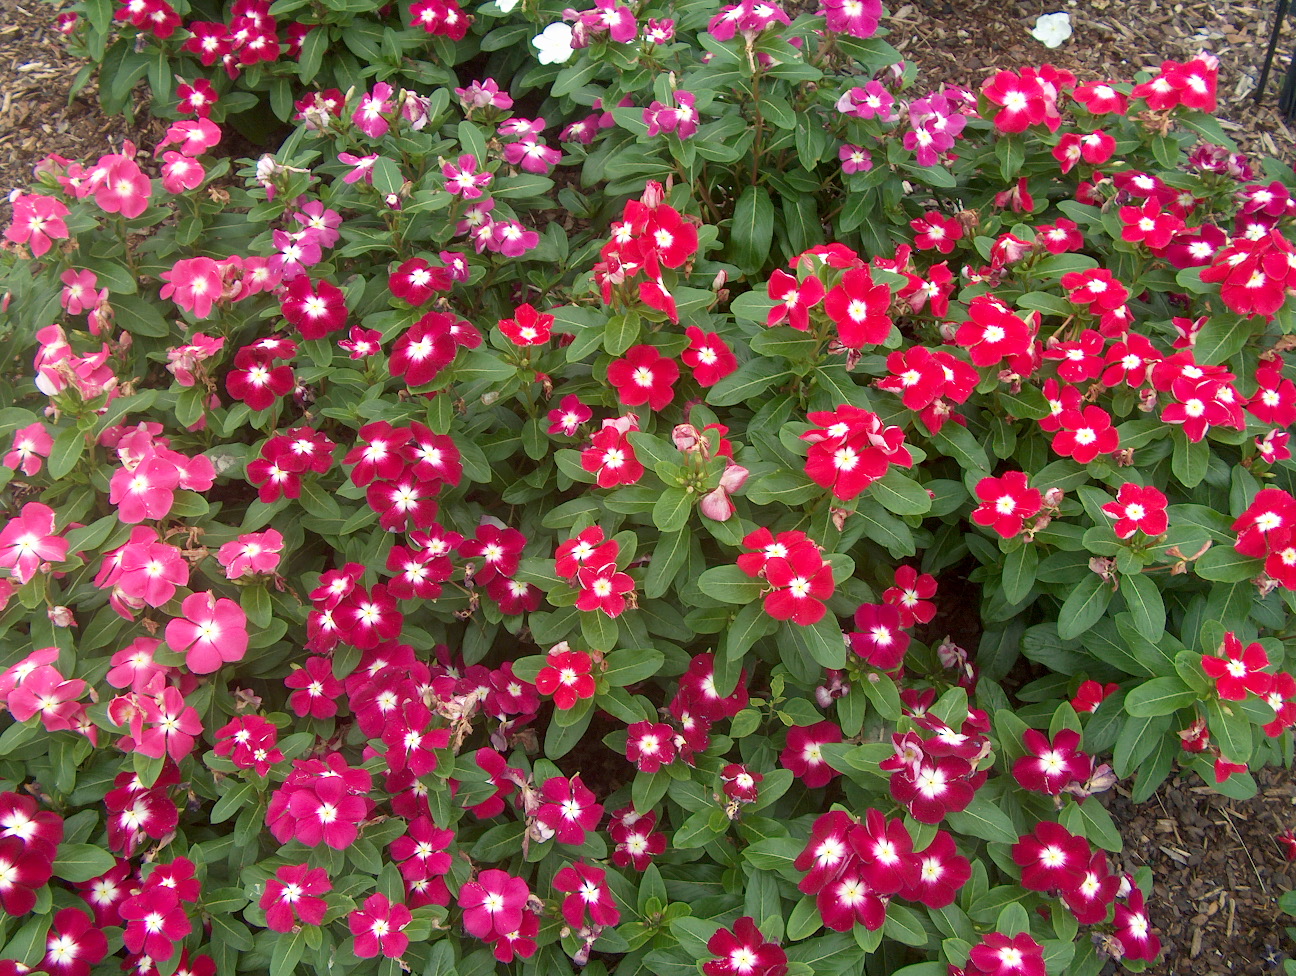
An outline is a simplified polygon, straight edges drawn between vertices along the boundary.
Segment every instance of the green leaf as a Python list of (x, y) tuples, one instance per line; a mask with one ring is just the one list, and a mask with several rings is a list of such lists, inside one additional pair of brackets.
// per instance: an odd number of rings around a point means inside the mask
[(947, 423), (942, 428), (940, 432), (932, 436), (930, 440), (933, 447), (943, 455), (955, 459), (966, 478), (973, 473), (989, 475), (990, 463), (984, 447), (978, 443), (971, 431), (959, 424)]
[(1153, 579), (1140, 573), (1120, 577), (1121, 587), (1120, 591), (1124, 597), (1137, 631), (1150, 641), (1157, 642), (1165, 631), (1166, 612), (1160, 591)]
[[(802, 647), (817, 664), (827, 669), (843, 669), (846, 663), (846, 646), (844, 636), (836, 618), (832, 613), (827, 613), (818, 622), (809, 626), (803, 626), (790, 621), (784, 621), (782, 632)], [(884, 678), (884, 682), (890, 681)]]
[(1192, 563), (1195, 574), (1203, 579), (1221, 582), (1240, 582), (1258, 577), (1264, 569), (1262, 560), (1243, 555), (1230, 546), (1217, 544)]
[(218, 799), (209, 816), (210, 822), (214, 824), (223, 822), (231, 818), (255, 796), (256, 791), (252, 783), (246, 782), (240, 782), (231, 789), (226, 790)]
[(50, 478), (56, 481), (66, 477), (73, 469), (85, 450), (86, 444), (86, 432), (74, 427), (63, 430), (54, 441), (48, 460), (47, 470)]
[(760, 639), (774, 633), (778, 628), (778, 623), (766, 613), (761, 602), (751, 602), (742, 608), (732, 622), (724, 628), (720, 651), (722, 658), (730, 661), (741, 660), (749, 649)]
[(814, 352), (817, 341), (806, 333), (787, 326), (777, 326), (758, 333), (750, 342), (751, 350), (761, 356), (779, 356), (794, 362), (804, 362), (809, 361)]
[(1249, 763), (1251, 759), (1253, 731), (1251, 722), (1240, 709), (1240, 703), (1217, 701), (1211, 701), (1206, 704), (1207, 722), (1211, 735), (1218, 746), (1224, 759), (1240, 763)]
[(610, 318), (604, 327), (604, 349), (613, 356), (622, 356), (639, 340), (642, 323), (640, 316), (635, 312), (628, 312)]
[(1002, 577), (1004, 598), (1009, 605), (1019, 604), (1028, 597), (1035, 582), (1039, 560), (1038, 551), (1035, 545), (1028, 543), (1008, 553), (1005, 558)]
[(1177, 675), (1158, 677), (1142, 683), (1127, 694), (1125, 701), (1125, 710), (1129, 715), (1140, 718), (1170, 714), (1199, 700), (1200, 696), (1198, 692), (1188, 686)]
[(653, 507), (652, 516), (654, 524), (662, 533), (674, 533), (684, 529), (693, 510), (697, 494), (684, 488), (668, 486), (659, 495)]
[(895, 467), (891, 467), (882, 478), (874, 482), (868, 490), (872, 497), (890, 512), (900, 516), (918, 516), (926, 514), (931, 508), (932, 500), (926, 489), (916, 481), (904, 475)]
[(734, 372), (724, 378), (706, 391), (706, 402), (713, 406), (729, 406), (748, 401), (755, 401), (770, 388), (789, 379), (795, 374), (775, 360), (758, 357), (744, 363)]
[(945, 820), (952, 829), (987, 841), (1014, 844), (1019, 840), (1019, 833), (1010, 818), (989, 799), (983, 795), (978, 794), (964, 811), (948, 813)]
[(371, 170), (373, 187), (385, 196), (397, 193), (404, 184), (404, 178), (399, 166), (395, 161), (384, 156), (380, 156), (375, 162)]
[(1209, 467), (1210, 455), (1209, 444), (1204, 440), (1193, 442), (1188, 439), (1182, 428), (1177, 428), (1172, 432), (1173, 449), (1171, 461), (1172, 472), (1185, 488), (1195, 488), (1205, 477)]
[(582, 636), (594, 649), (606, 652), (610, 652), (616, 647), (619, 631), (616, 621), (609, 617), (603, 611), (582, 612), (580, 616)]
[(109, 852), (97, 846), (88, 844), (60, 844), (53, 865), (53, 875), (73, 883), (82, 883), (103, 874), (112, 869), (116, 862), (115, 857)]
[(1099, 575), (1090, 573), (1073, 588), (1061, 607), (1058, 618), (1058, 634), (1064, 640), (1079, 637), (1102, 618), (1113, 596), (1110, 586)]
[(706, 595), (725, 603), (738, 604), (747, 604), (759, 598), (766, 587), (763, 581), (750, 577), (735, 565), (713, 567), (703, 572), (697, 581), (698, 586)]
[(768, 190), (761, 185), (749, 185), (740, 196), (734, 210), (730, 231), (730, 244), (729, 255), (734, 264), (746, 275), (755, 275), (762, 267), (768, 258), (773, 238), (774, 222), (774, 209)]
[(666, 594), (680, 569), (687, 560), (691, 538), (691, 534), (687, 527), (682, 527), (675, 532), (663, 533), (652, 553), (643, 582), (644, 594), (649, 599), (656, 599)]
[(664, 652), (653, 648), (634, 648), (618, 650), (608, 654), (605, 660), (606, 669), (604, 676), (612, 687), (623, 687), (644, 680), (657, 674), (664, 661)]
[(1204, 365), (1215, 365), (1223, 363), (1241, 351), (1248, 341), (1263, 328), (1254, 317), (1243, 317), (1236, 314), (1221, 313), (1209, 317), (1194, 341), (1193, 350), (1195, 361)]
[(903, 905), (893, 903), (887, 906), (884, 934), (888, 937), (905, 944), (920, 949), (926, 946), (929, 938), (928, 934), (921, 922), (920, 916), (912, 910)]

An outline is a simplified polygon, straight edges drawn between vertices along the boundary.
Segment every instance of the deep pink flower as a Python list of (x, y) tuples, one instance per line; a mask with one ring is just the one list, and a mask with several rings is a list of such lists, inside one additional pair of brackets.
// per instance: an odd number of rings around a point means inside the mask
[(265, 912), (267, 925), (271, 930), (283, 933), (290, 932), (299, 921), (304, 924), (321, 925), (327, 910), (327, 903), (322, 896), (333, 889), (324, 868), (310, 868), (307, 864), (279, 866), (273, 878), (267, 880), (259, 905)]
[(618, 924), (621, 916), (617, 905), (605, 881), (606, 870), (577, 861), (573, 864), (568, 864), (558, 871), (553, 882), (555, 890), (566, 894), (561, 906), (563, 918), (574, 929), (580, 929), (589, 922), (596, 926), (614, 926)]
[(794, 726), (789, 729), (785, 746), (780, 755), (780, 763), (803, 781), (806, 788), (817, 788), (827, 784), (840, 773), (826, 762), (822, 754), (821, 745), (841, 742), (843, 737), (840, 726), (831, 721), (823, 721), (809, 726)]
[(488, 942), (508, 936), (520, 929), (523, 919), (523, 911), (531, 892), (524, 879), (511, 876), (502, 870), (488, 869), (480, 873), (477, 878), (464, 884), (458, 896), (458, 906), (464, 910), (464, 929), (471, 935)]
[(250, 575), (275, 573), (280, 561), (279, 554), (285, 544), (281, 533), (272, 528), (262, 532), (248, 533), (241, 535), (234, 541), (223, 544), (218, 551), (218, 561), (223, 568), (227, 579), (234, 580)]
[(48, 457), (53, 445), (53, 439), (43, 424), (37, 422), (15, 431), (12, 449), (4, 456), (3, 464), (7, 467), (21, 470), (26, 475), (30, 477), (38, 473), (42, 466), (42, 458)]
[(563, 710), (573, 708), (578, 700), (593, 697), (596, 689), (595, 681), (591, 673), (592, 663), (588, 653), (568, 650), (565, 643), (548, 651), (546, 665), (537, 675), (535, 684), (539, 693), (552, 696), (556, 708)]
[(44, 845), (29, 845), (14, 837), (2, 837), (0, 841), (0, 905), (9, 916), (19, 917), (25, 915), (35, 906), (37, 890), (50, 880), (52, 873), (52, 855)]
[(1051, 821), (1039, 822), (1031, 834), (1022, 836), (1012, 849), (1013, 861), (1022, 868), (1022, 886), (1035, 891), (1067, 890), (1079, 884), (1092, 855), (1088, 842), (1082, 837), (1078, 837), (1059, 824)]
[(629, 725), (626, 748), (626, 758), (637, 766), (640, 771), (647, 773), (655, 773), (664, 765), (669, 765), (675, 758), (674, 730), (670, 726), (663, 723), (653, 723), (645, 720)]
[(583, 785), (579, 773), (569, 779), (564, 777), (552, 777), (544, 782), (540, 789), (541, 805), (535, 815), (536, 822), (544, 827), (555, 836), (558, 843), (576, 845), (583, 843), (587, 832), (595, 830), (603, 813), (603, 805), (597, 802), (595, 794)]
[(197, 736), (202, 734), (203, 726), (196, 709), (187, 705), (181, 692), (175, 686), (168, 686), (156, 697), (142, 697), (140, 704), (143, 721), (149, 724), (141, 736), (135, 736), (134, 752), (156, 759), (168, 754), (177, 763), (191, 752)]
[(12, 578), (21, 585), (33, 578), (44, 562), (59, 563), (67, 558), (68, 541), (55, 532), (55, 511), (48, 506), (38, 502), (28, 502), (23, 507), (20, 514), (10, 519), (0, 531), (0, 568), (10, 568)]
[(745, 916), (738, 919), (731, 930), (722, 928), (709, 939), (706, 949), (717, 958), (703, 963), (702, 970), (705, 976), (785, 976), (788, 970), (788, 958), (786, 952), (776, 943), (765, 939), (751, 916)]
[(143, 890), (122, 902), (118, 910), (126, 925), (123, 939), (130, 952), (142, 952), (157, 961), (164, 962), (175, 956), (176, 944), (192, 932), (193, 926), (184, 909), (176, 892), (164, 886), (146, 886)]
[(349, 927), (354, 937), (354, 953), (361, 958), (371, 958), (380, 954), (388, 958), (400, 958), (408, 948), (410, 940), (403, 930), (412, 922), (412, 915), (408, 907), (401, 903), (392, 904), (384, 894), (376, 893), (366, 898), (362, 907), (354, 910), (348, 916)]
[(175, 618), (168, 623), (166, 630), (166, 641), (173, 651), (186, 654), (186, 665), (194, 674), (209, 674), (215, 672), (224, 664), (242, 660), (248, 645), (247, 616), (239, 604), (227, 598), (216, 598), (208, 591), (187, 596), (182, 604), (183, 618)]
[(1016, 760), (1012, 769), (1014, 778), (1025, 789), (1056, 797), (1071, 783), (1085, 784), (1093, 773), (1093, 759), (1079, 750), (1080, 734), (1070, 729), (1062, 729), (1050, 740), (1037, 730), (1029, 729), (1023, 734), (1023, 745), (1029, 754)]
[(971, 949), (968, 960), (985, 976), (1046, 976), (1043, 949), (1027, 932), (1011, 937), (993, 931), (983, 936), (979, 944)]
[(62, 202), (52, 197), (38, 194), (21, 194), (13, 201), (13, 220), (5, 232), (6, 239), (16, 243), (29, 245), (33, 256), (40, 257), (49, 251), (53, 240), (69, 238), (69, 231), (63, 219), (71, 212)]

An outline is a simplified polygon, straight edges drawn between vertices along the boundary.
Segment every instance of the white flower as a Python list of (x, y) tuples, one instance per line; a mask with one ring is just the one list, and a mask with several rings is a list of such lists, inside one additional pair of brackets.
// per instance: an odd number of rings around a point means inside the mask
[(1031, 35), (1050, 49), (1058, 47), (1072, 35), (1072, 30), (1069, 13), (1065, 12), (1058, 12), (1039, 16), (1035, 27)]
[(568, 23), (558, 22), (548, 26), (540, 35), (534, 38), (531, 43), (537, 49), (539, 62), (543, 64), (556, 64), (567, 63), (574, 51), (572, 43), (573, 37), (573, 28)]
[(511, 12), (517, 5), (520, 0), (495, 0), (495, 4), (500, 12), (506, 14)]

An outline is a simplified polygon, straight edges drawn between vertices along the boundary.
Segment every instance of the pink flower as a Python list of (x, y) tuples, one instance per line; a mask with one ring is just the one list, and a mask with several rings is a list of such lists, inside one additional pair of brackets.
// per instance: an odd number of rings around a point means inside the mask
[(583, 843), (587, 832), (595, 830), (602, 815), (603, 805), (597, 802), (595, 795), (581, 782), (579, 773), (569, 779), (564, 777), (556, 776), (545, 781), (540, 790), (541, 804), (535, 815), (536, 822), (546, 828), (557, 839), (558, 843), (576, 845)]
[(281, 866), (267, 883), (258, 905), (265, 911), (267, 927), (276, 932), (290, 932), (298, 921), (304, 924), (321, 925), (327, 910), (327, 903), (322, 896), (333, 889), (324, 868), (311, 868), (306, 864)]
[(164, 189), (169, 193), (176, 194), (199, 187), (206, 177), (206, 172), (203, 166), (193, 158), (175, 151), (167, 151), (164, 155), (164, 162), (162, 168), (162, 180)]
[(7, 697), (7, 705), (15, 720), (23, 722), (39, 714), (46, 729), (52, 731), (72, 729), (73, 719), (79, 710), (76, 702), (86, 692), (86, 683), (78, 679), (67, 680), (55, 667), (44, 665), (35, 668)]
[(196, 736), (202, 734), (203, 726), (195, 709), (186, 705), (183, 695), (173, 686), (167, 686), (158, 697), (144, 697), (140, 704), (143, 721), (151, 725), (135, 743), (134, 751), (142, 755), (157, 758), (167, 755), (178, 762), (192, 751)]
[(172, 889), (160, 886), (149, 886), (122, 902), (118, 911), (125, 922), (124, 942), (128, 950), (137, 953), (142, 952), (154, 960), (164, 962), (175, 956), (176, 944), (192, 932), (193, 924), (186, 914), (178, 896)]
[(354, 938), (354, 953), (361, 958), (371, 958), (381, 954), (385, 957), (394, 959), (402, 956), (408, 947), (410, 940), (403, 932), (413, 919), (409, 908), (400, 903), (393, 904), (380, 892), (367, 897), (362, 908), (355, 909), (348, 915), (348, 923)]
[(69, 238), (69, 231), (63, 219), (71, 212), (63, 203), (51, 197), (38, 194), (22, 194), (13, 202), (13, 220), (5, 232), (6, 239), (18, 243), (28, 244), (34, 256), (39, 257), (49, 251), (53, 240)]
[(715, 958), (703, 963), (702, 970), (705, 976), (785, 976), (788, 970), (788, 958), (786, 953), (777, 943), (765, 939), (751, 916), (743, 916), (734, 923), (732, 930), (721, 928), (708, 940), (707, 949)]
[(590, 420), (592, 416), (592, 412), (588, 406), (584, 405), (576, 395), (568, 394), (560, 402), (559, 407), (549, 411), (548, 418), (550, 425), (547, 431), (551, 434), (561, 434), (571, 437), (576, 436), (580, 426)]
[(103, 172), (103, 177), (95, 186), (93, 193), (95, 201), (105, 213), (119, 213), (128, 220), (137, 217), (147, 208), (151, 191), (151, 182), (136, 163), (125, 155), (100, 158), (101, 167), (105, 160), (110, 160)]
[(247, 618), (242, 608), (232, 600), (225, 598), (216, 599), (209, 591), (187, 596), (181, 605), (184, 618), (171, 619), (166, 628), (166, 640), (172, 650), (186, 655), (186, 665), (194, 674), (207, 674), (215, 672), (224, 664), (242, 660), (248, 644)]
[(221, 139), (221, 130), (216, 124), (205, 118), (174, 122), (168, 129), (163, 141), (158, 144), (155, 151), (159, 151), (167, 145), (178, 144), (181, 152), (188, 156), (195, 157), (218, 144)]
[(223, 279), (219, 265), (211, 258), (200, 257), (178, 260), (170, 271), (164, 272), (159, 277), (168, 283), (161, 288), (160, 297), (165, 298), (172, 297), (177, 305), (193, 314), (195, 318), (202, 319), (209, 316), (214, 302), (220, 299), (223, 289)]
[(823, 755), (821, 747), (825, 744), (840, 743), (843, 737), (840, 726), (830, 721), (824, 721), (808, 726), (794, 726), (789, 729), (785, 746), (780, 756), (780, 763), (801, 780), (807, 789), (824, 786), (841, 773), (828, 764)]
[(37, 422), (15, 431), (12, 449), (4, 456), (3, 463), (6, 467), (20, 469), (27, 476), (36, 475), (42, 468), (42, 458), (48, 457), (53, 445), (53, 439), (43, 424)]
[(585, 926), (587, 920), (595, 926), (614, 926), (619, 924), (621, 915), (612, 894), (605, 881), (607, 871), (578, 861), (559, 870), (553, 881), (555, 890), (566, 893), (561, 909), (564, 920), (575, 930)]
[(279, 554), (284, 544), (283, 536), (276, 530), (270, 529), (263, 532), (242, 534), (234, 541), (222, 545), (218, 553), (218, 561), (225, 570), (226, 579), (234, 580), (249, 575), (274, 573), (280, 562)]
[(371, 139), (375, 140), (380, 138), (388, 132), (390, 126), (388, 121), (384, 116), (392, 113), (393, 103), (389, 100), (393, 90), (390, 85), (384, 82), (378, 82), (371, 92), (362, 96), (352, 116), (352, 122)]
[(1012, 767), (1013, 777), (1025, 789), (1058, 797), (1070, 783), (1084, 784), (1093, 773), (1093, 759), (1079, 750), (1080, 734), (1072, 730), (1062, 729), (1050, 740), (1037, 730), (1029, 729), (1023, 735), (1023, 743), (1029, 754), (1018, 759)]
[(44, 562), (59, 563), (67, 558), (68, 542), (55, 532), (55, 511), (40, 502), (29, 502), (23, 506), (21, 513), (8, 521), (0, 532), (0, 568), (10, 568), (12, 578), (21, 585), (30, 581)]

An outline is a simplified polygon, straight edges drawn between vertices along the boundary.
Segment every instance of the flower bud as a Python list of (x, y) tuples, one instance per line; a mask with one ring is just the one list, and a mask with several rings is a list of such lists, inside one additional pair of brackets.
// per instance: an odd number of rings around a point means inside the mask
[(51, 607), (47, 610), (48, 619), (52, 622), (54, 626), (61, 628), (67, 628), (75, 625), (75, 618), (70, 608), (62, 605)]
[(736, 510), (727, 493), (722, 487), (717, 487), (703, 497), (699, 505), (699, 509), (704, 516), (714, 521), (723, 522), (732, 517)]
[(705, 453), (707, 449), (707, 442), (693, 425), (686, 423), (675, 425), (672, 431), (672, 440), (676, 448), (680, 451), (687, 454), (694, 453)]

